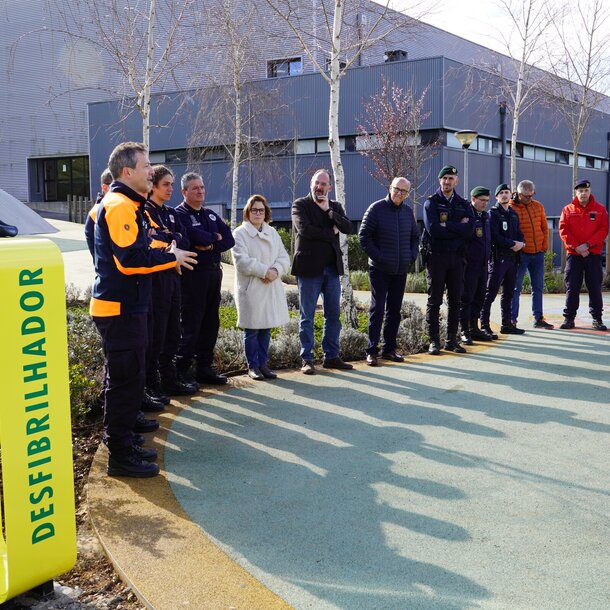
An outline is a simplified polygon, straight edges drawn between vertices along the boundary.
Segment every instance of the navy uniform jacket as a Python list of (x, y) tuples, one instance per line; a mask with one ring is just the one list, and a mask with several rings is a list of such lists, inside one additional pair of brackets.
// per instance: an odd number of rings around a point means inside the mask
[(468, 243), (466, 254), (466, 258), (469, 264), (487, 264), (490, 258), (491, 247), (490, 217), (488, 212), (484, 211), (479, 214), (473, 207), (474, 217), (474, 231)]
[(154, 233), (153, 237), (155, 240), (162, 241), (168, 244), (175, 240), (177, 247), (184, 250), (188, 250), (190, 245), (188, 239), (188, 237), (179, 217), (175, 210), (165, 205), (160, 206), (149, 199), (145, 205), (145, 209), (149, 216)]
[(350, 220), (346, 217), (340, 204), (334, 200), (329, 200), (329, 209), (326, 213), (322, 211), (310, 195), (295, 200), (292, 207), (292, 221), (295, 234), (295, 253), (291, 273), (296, 276), (311, 277), (322, 275), (327, 264), (335, 262), (339, 276), (344, 273), (342, 258), (339, 243), (339, 234), (335, 233), (333, 227), (337, 227), (341, 233), (348, 234), (352, 233), (352, 225)]
[[(436, 193), (430, 196), (424, 204), (423, 217), (426, 235), (432, 253), (457, 253), (464, 254), (466, 250), (466, 242), (473, 233), (474, 229), (474, 215), (472, 206), (454, 191), (451, 201), (446, 199), (439, 188)], [(468, 222), (461, 224), (461, 218), (468, 217)], [(444, 222), (446, 226), (440, 226)]]
[(523, 241), (524, 237), (520, 227), (519, 215), (510, 206), (506, 210), (498, 203), (490, 209), (490, 218), (491, 238), (495, 256), (503, 257), (517, 255), (511, 249), (515, 244), (516, 241)]
[[(203, 207), (199, 211), (192, 208), (183, 201), (175, 210), (186, 233), (191, 250), (197, 253), (197, 264), (194, 268), (194, 273), (220, 264), (220, 254), (232, 248), (235, 243), (230, 229), (226, 224), (216, 213)], [(208, 246), (213, 245), (212, 250), (197, 250), (195, 246)], [(221, 240), (217, 239), (216, 233), (221, 234)]]
[(411, 264), (417, 257), (419, 241), (419, 234), (412, 208), (404, 201), (399, 207), (393, 204), (389, 195), (383, 199), (372, 203), (366, 211), (363, 218), (359, 233), (359, 239), (362, 247), (369, 257), (369, 265), (390, 275), (401, 274), (406, 274)]

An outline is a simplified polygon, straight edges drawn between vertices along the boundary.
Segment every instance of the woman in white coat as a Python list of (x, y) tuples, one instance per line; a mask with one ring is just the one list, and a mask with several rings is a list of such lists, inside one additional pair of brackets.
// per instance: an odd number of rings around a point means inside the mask
[(271, 328), (286, 324), (289, 320), (288, 309), (283, 285), (280, 277), (290, 269), (290, 260), (277, 231), (268, 224), (271, 219), (271, 211), (265, 197), (261, 195), (253, 195), (248, 200), (243, 212), (243, 222), (234, 232), (235, 245), (232, 252), (235, 269), (235, 290), (238, 319), (237, 325), (244, 330), (244, 342), (249, 376), (255, 380), (274, 379), (278, 376), (267, 366), (267, 356), (271, 335)]

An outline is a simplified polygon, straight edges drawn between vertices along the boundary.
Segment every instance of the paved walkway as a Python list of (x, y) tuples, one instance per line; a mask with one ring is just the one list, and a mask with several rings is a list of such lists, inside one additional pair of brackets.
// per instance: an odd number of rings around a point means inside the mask
[[(432, 610), (609, 608), (610, 525), (610, 474), (607, 464), (610, 427), (610, 332), (533, 330), (526, 321), (527, 333), (463, 355), (413, 356), (404, 365), (389, 364), (374, 370), (359, 364), (353, 372), (322, 372), (314, 377), (284, 372), (276, 382), (258, 382), (236, 377), (221, 391), (206, 389), (191, 399), (174, 402), (160, 418), (163, 428), (149, 439), (161, 452), (162, 476), (147, 481), (104, 477), (105, 449), (99, 451), (90, 475), (89, 496), (91, 518), (110, 557), (149, 607), (164, 610), (179, 608), (418, 609)], [(562, 295), (544, 297), (549, 319), (561, 319)], [(588, 323), (585, 306), (578, 319)]]

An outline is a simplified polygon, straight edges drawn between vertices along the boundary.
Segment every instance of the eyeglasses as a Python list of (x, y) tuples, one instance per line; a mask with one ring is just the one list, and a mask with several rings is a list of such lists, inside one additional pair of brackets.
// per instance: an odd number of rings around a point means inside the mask
[(394, 191), (406, 196), (409, 195), (409, 190), (399, 188), (395, 187), (391, 187), (393, 191)]
[(265, 212), (265, 208), (251, 208), (250, 213), (259, 214), (264, 214)]

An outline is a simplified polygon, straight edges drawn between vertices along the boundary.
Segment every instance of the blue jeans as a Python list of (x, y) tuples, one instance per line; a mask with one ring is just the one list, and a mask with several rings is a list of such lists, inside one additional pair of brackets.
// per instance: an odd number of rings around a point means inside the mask
[(301, 346), (301, 359), (309, 361), (313, 360), (314, 334), (314, 315), (319, 295), (322, 293), (324, 317), (322, 348), (326, 359), (339, 357), (339, 336), (341, 328), (340, 317), (340, 281), (335, 265), (326, 266), (322, 275), (311, 277), (297, 276), (300, 304), (300, 312), (299, 335)]
[(544, 252), (532, 254), (520, 253), (520, 263), (517, 269), (515, 289), (513, 294), (512, 305), (512, 319), (517, 321), (519, 312), (519, 299), (526, 271), (529, 273), (531, 285), (532, 299), (532, 312), (536, 320), (543, 317), (542, 297), (544, 282)]
[(245, 352), (248, 368), (257, 368), (266, 364), (271, 335), (271, 329), (244, 329), (244, 344)]

